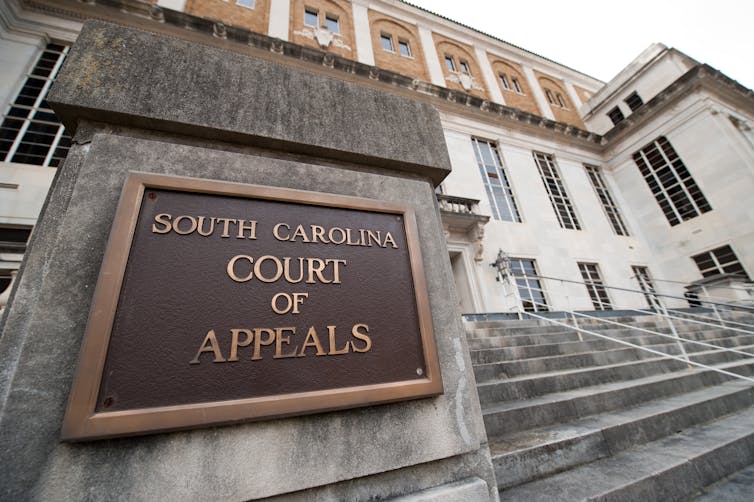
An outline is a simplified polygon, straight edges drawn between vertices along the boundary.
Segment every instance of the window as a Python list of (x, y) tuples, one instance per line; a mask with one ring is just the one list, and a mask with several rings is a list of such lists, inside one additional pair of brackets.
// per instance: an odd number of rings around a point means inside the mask
[(545, 89), (545, 94), (548, 102), (551, 104), (555, 105), (555, 101), (554, 97), (552, 93), (549, 89)]
[(624, 115), (618, 106), (616, 106), (607, 113), (608, 117), (612, 120), (613, 125), (616, 125), (624, 120)]
[(445, 60), (446, 68), (451, 72), (456, 72), (456, 68), (455, 63), (452, 57), (447, 55), (445, 56)]
[(664, 137), (661, 137), (633, 154), (633, 158), (664, 214), (672, 226), (693, 218), (712, 209), (684, 164), (668, 140)]
[(255, 0), (237, 0), (235, 5), (237, 5), (251, 9), (254, 9), (255, 4)]
[(4, 227), (0, 227), (0, 253), (24, 253), (26, 249), (26, 245), (31, 233), (31, 227)]
[(561, 228), (581, 230), (575, 211), (565, 190), (564, 186), (558, 172), (553, 156), (551, 155), (533, 151), (533, 155), (553, 208), (558, 219)]
[(565, 109), (567, 109), (568, 108), (565, 101), (564, 97), (559, 93), (556, 93), (556, 97), (559, 105), (560, 106)]
[(517, 93), (522, 94), (523, 94), (523, 91), (521, 86), (517, 78), (513, 77), (515, 78), (512, 78), (512, 82)]
[(383, 49), (390, 52), (394, 52), (394, 49), (392, 39), (390, 35), (382, 34), (380, 36), (381, 44)]
[(510, 258), (511, 272), (516, 282), (523, 309), (528, 312), (549, 311), (547, 303), (542, 285), (537, 277), (538, 273), (536, 267), (535, 261), (526, 259), (516, 258)]
[(612, 310), (612, 306), (601, 278), (598, 265), (595, 263), (577, 263), (595, 310)]
[(705, 278), (721, 274), (735, 274), (743, 276), (749, 281), (749, 277), (735, 253), (729, 245), (727, 245), (691, 257), (693, 259), (700, 271), (701, 275)]
[(463, 60), (460, 60), (460, 64), (461, 70), (462, 73), (469, 74), (471, 73), (470, 70), (469, 66), (467, 62)]
[(505, 74), (500, 73), (499, 76), (503, 89), (510, 90), (510, 86), (507, 78)]
[(333, 33), (340, 33), (339, 23), (339, 19), (336, 17), (328, 14), (325, 19), (327, 20), (325, 24), (328, 30)]
[(600, 202), (613, 229), (617, 235), (629, 236), (629, 234), (624, 223), (617, 206), (602, 175), (600, 167), (584, 164), (585, 169)]
[(398, 45), (400, 54), (405, 57), (411, 57), (411, 52), (409, 42), (404, 40), (399, 40)]
[(493, 143), (478, 139), (472, 138), (476, 160), (480, 171), (494, 218), (498, 220), (517, 222), (521, 221), (512, 190), (501, 162), (496, 145)]
[(14, 162), (54, 167), (58, 166), (66, 156), (71, 145), (71, 137), (66, 134), (63, 126), (54, 114), (46, 100), (47, 94), (68, 52), (68, 47), (48, 43), (15, 99), (8, 109), (0, 127), (0, 161)]
[(649, 307), (653, 308), (659, 304), (659, 300), (655, 295), (655, 288), (647, 267), (641, 266), (632, 266), (633, 277), (637, 280), (640, 288), (644, 293), (645, 298)]
[(318, 11), (313, 9), (307, 8), (306, 7), (304, 17), (304, 24), (310, 26), (315, 27), (319, 27)]
[(635, 91), (627, 97), (624, 101), (629, 107), (631, 111), (634, 111), (643, 105), (643, 101), (636, 91)]

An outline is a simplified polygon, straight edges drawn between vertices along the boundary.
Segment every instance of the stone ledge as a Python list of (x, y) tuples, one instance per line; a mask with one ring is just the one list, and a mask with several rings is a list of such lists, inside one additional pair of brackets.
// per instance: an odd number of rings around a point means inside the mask
[(149, 33), (99, 21), (89, 21), (85, 25), (47, 100), (69, 130), (74, 131), (80, 119), (188, 135), (317, 156), (418, 174), (438, 184), (451, 170), (438, 112), (428, 104), (335, 79), (216, 48)]

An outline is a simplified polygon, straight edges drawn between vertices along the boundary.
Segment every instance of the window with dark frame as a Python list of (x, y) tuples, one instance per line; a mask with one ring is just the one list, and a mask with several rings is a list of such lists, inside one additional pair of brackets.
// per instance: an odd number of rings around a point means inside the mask
[(621, 122), (626, 118), (618, 106), (616, 106), (607, 113), (614, 126)]
[(538, 168), (547, 193), (561, 228), (580, 230), (581, 228), (577, 218), (575, 210), (566, 191), (560, 176), (553, 155), (538, 152), (533, 152), (533, 157)]
[(671, 226), (674, 226), (712, 210), (710, 205), (681, 159), (668, 140), (662, 136), (633, 154), (633, 158), (656, 200)]
[(387, 51), (390, 52), (394, 52), (392, 38), (390, 35), (382, 33), (380, 36), (381, 44), (382, 48)]
[(493, 217), (498, 220), (516, 222), (522, 221), (514, 197), (513, 192), (496, 146), (494, 143), (476, 138), (472, 138), (475, 156), (489, 201)]
[(545, 89), (545, 93), (547, 100), (550, 104), (555, 105), (556, 103), (554, 97), (552, 93), (549, 89)]
[(517, 93), (522, 94), (524, 94), (521, 86), (520, 83), (517, 78), (513, 77), (512, 80), (512, 82)]
[(304, 24), (308, 26), (317, 27), (319, 26), (319, 14), (317, 10), (310, 8), (305, 8), (304, 17)]
[(40, 56), (3, 118), (0, 128), (0, 161), (56, 167), (64, 160), (71, 146), (71, 139), (47, 102), (46, 96), (69, 50), (67, 46), (55, 44), (48, 44)]
[(446, 68), (451, 72), (456, 72), (456, 68), (454, 60), (451, 56), (446, 55), (444, 59), (445, 60)]
[(399, 40), (398, 43), (399, 51), (402, 56), (407, 57), (412, 57), (412, 55), (410, 47), (409, 42), (405, 40)]
[(466, 61), (462, 60), (459, 61), (460, 64), (461, 72), (466, 74), (469, 75), (471, 74), (469, 65)]
[(510, 90), (510, 86), (507, 78), (505, 74), (501, 73), (499, 73), (499, 77), (502, 87), (506, 90)]
[(325, 25), (329, 31), (336, 34), (340, 33), (339, 19), (333, 15), (327, 14), (325, 17)]
[(584, 164), (584, 166), (592, 185), (607, 217), (613, 229), (617, 235), (625, 236), (629, 235), (627, 228), (611, 193), (605, 181), (600, 168), (592, 165)]
[(587, 263), (579, 262), (578, 266), (595, 310), (612, 310), (612, 305), (601, 277), (598, 265), (595, 263)]
[(539, 279), (535, 260), (519, 258), (510, 258), (511, 272), (514, 277), (524, 311), (529, 312), (535, 312), (548, 311), (549, 309), (542, 284)]
[(556, 97), (559, 105), (560, 106), (565, 109), (567, 109), (568, 108), (566, 102), (564, 98), (560, 93), (556, 93)]
[(255, 0), (236, 0), (236, 5), (251, 9), (254, 9), (255, 5)]
[(695, 262), (703, 278), (711, 277), (722, 274), (736, 274), (746, 278), (747, 281), (751, 279), (743, 267), (733, 249), (729, 245), (725, 245), (706, 252), (692, 256), (693, 261)]
[(655, 296), (656, 290), (649, 272), (648, 268), (644, 266), (632, 266), (631, 268), (634, 275), (633, 276), (636, 280), (640, 288), (644, 293), (645, 300), (650, 308), (654, 308), (658, 306), (659, 299)]
[(624, 101), (629, 107), (631, 111), (635, 111), (644, 104), (642, 99), (635, 90), (627, 97)]

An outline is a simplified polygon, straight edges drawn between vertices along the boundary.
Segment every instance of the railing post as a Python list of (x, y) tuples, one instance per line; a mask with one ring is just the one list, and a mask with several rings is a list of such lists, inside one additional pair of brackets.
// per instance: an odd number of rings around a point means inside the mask
[(560, 279), (561, 287), (564, 292), (566, 302), (567, 312), (570, 316), (572, 320), (574, 327), (578, 330), (577, 332), (579, 337), (579, 341), (584, 341), (582, 333), (579, 329), (579, 325), (575, 314), (571, 306), (570, 297), (567, 291), (564, 281)]
[[(710, 303), (710, 305), (711, 305), (716, 318), (717, 318), (723, 328), (727, 327), (726, 326), (724, 321), (715, 303)], [(710, 298), (706, 286), (702, 285), (701, 286), (702, 291), (703, 295), (707, 298)]]

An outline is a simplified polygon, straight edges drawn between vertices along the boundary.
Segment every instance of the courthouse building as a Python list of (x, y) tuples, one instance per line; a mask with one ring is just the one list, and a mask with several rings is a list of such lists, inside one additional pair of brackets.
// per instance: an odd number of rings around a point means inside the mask
[[(726, 285), (745, 284), (754, 273), (754, 212), (751, 208), (754, 177), (754, 93), (713, 68), (662, 44), (651, 45), (608, 83), (400, 0), (96, 0), (6, 0), (0, 4), (0, 96), (3, 116), (0, 137), (0, 289), (4, 305), (14, 275), (58, 167), (62, 165), (72, 141), (47, 104), (46, 95), (85, 19), (102, 19), (247, 54), (427, 102), (439, 110), (453, 171), (436, 189), (462, 313), (512, 312), (518, 310), (601, 310), (648, 306), (643, 295), (600, 286), (634, 289), (653, 288), (680, 297), (708, 281)], [(513, 274), (519, 276), (517, 292), (507, 286), (491, 263), (506, 256)], [(735, 290), (737, 301), (749, 298), (744, 288)]]

